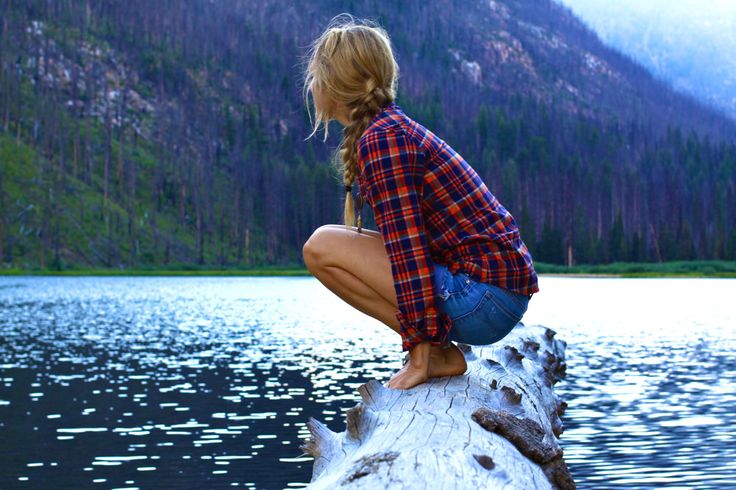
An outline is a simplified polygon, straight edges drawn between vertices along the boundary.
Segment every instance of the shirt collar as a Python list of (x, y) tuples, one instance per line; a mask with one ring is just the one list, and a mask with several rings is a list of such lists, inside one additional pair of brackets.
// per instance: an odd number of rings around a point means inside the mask
[(398, 121), (403, 111), (399, 105), (395, 101), (391, 101), (383, 107), (382, 111), (374, 116), (369, 123), (365, 131), (366, 131), (375, 125), (378, 126), (385, 126), (392, 121)]

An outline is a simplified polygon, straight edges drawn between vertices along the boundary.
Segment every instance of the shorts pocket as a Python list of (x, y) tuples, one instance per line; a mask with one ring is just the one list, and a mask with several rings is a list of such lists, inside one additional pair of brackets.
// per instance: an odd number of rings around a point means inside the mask
[(450, 332), (450, 340), (457, 341), (473, 345), (489, 345), (501, 340), (517, 325), (519, 317), (511, 313), (506, 305), (502, 307), (492, 290), (485, 289), (477, 305), (470, 311), (453, 319), (453, 327)]
[(460, 272), (452, 274), (447, 267), (441, 264), (435, 264), (436, 294), (446, 302), (452, 295), (466, 295), (475, 283), (464, 273)]
[(487, 294), (499, 311), (515, 324), (521, 320), (528, 307), (528, 303), (525, 304), (520, 298), (513, 297), (511, 293), (500, 288), (496, 288), (488, 291)]
[(475, 345), (485, 345), (491, 343), (490, 331), (492, 327), (489, 321), (488, 308), (494, 308), (487, 294), (483, 294), (477, 304), (470, 310), (452, 319), (453, 327), (450, 332), (450, 340)]

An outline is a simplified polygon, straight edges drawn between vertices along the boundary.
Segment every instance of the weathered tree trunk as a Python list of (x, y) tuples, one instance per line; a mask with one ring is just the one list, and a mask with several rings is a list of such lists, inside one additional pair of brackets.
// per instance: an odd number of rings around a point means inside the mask
[(363, 400), (347, 412), (346, 431), (337, 434), (312, 417), (307, 423), (311, 436), (300, 448), (315, 458), (310, 489), (357, 488), (506, 489), (573, 489), (575, 485), (562, 457), (563, 453), (557, 439), (564, 429), (560, 418), (566, 406), (553, 391), (552, 386), (565, 376), (564, 341), (554, 339), (555, 331), (539, 325), (526, 326), (521, 323), (502, 341), (488, 346), (458, 345), (465, 354), (468, 370), (464, 375), (431, 379), (427, 382), (408, 390), (389, 389), (374, 379), (358, 388)]

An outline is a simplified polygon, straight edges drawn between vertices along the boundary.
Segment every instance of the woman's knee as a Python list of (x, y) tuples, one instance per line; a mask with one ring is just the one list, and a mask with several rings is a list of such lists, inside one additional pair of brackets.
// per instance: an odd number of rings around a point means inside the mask
[(302, 249), (303, 259), (308, 269), (312, 271), (323, 263), (329, 246), (330, 238), (330, 234), (334, 232), (334, 225), (322, 225), (314, 231), (303, 245)]
[(378, 231), (364, 229), (360, 235), (355, 227), (347, 228), (343, 225), (325, 224), (316, 229), (304, 244), (302, 249), (303, 259), (308, 269), (313, 273), (318, 269), (328, 265), (334, 265), (346, 267), (353, 263), (356, 255), (361, 256), (375, 252), (385, 256), (383, 242)]

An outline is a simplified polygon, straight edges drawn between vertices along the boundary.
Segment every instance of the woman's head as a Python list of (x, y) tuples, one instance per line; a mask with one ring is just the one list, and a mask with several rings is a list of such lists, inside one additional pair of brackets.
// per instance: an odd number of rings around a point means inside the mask
[[(309, 111), (308, 95), (311, 91), (314, 100), (316, 116), (310, 138), (318, 131), (320, 123), (324, 125), (326, 142), (328, 134), (328, 123), (333, 118), (347, 123), (342, 131), (344, 136), (336, 152), (336, 166), (342, 170), (344, 185), (353, 185), (357, 169), (357, 143), (372, 118), (382, 110), (384, 106), (395, 100), (399, 70), (388, 35), (384, 29), (369, 21), (357, 21), (349, 14), (340, 14), (332, 19), (326, 29), (312, 44), (307, 54), (304, 80), (305, 104)], [(347, 192), (344, 217), (346, 225), (352, 224), (355, 218), (352, 195)]]

